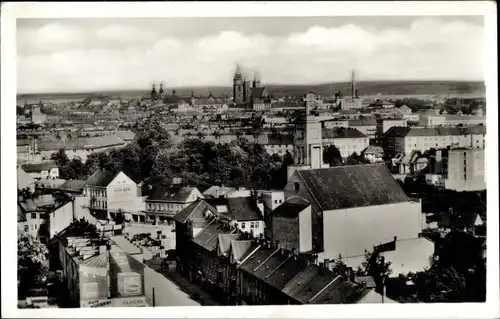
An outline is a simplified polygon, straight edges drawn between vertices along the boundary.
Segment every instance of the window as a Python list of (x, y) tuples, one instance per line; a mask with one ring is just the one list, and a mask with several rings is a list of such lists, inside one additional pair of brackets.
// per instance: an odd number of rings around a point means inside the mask
[(279, 202), (276, 200), (274, 200), (274, 203), (277, 204)]
[(250, 229), (253, 229), (254, 227), (254, 222), (251, 222), (250, 225)]
[(241, 224), (241, 229), (245, 229), (245, 224), (243, 221)]
[(37, 217), (37, 213), (31, 213), (31, 219), (36, 219)]
[(282, 203), (282, 200), (280, 198), (279, 203)]
[(254, 228), (258, 228), (259, 226), (259, 222), (257, 222), (259, 221), (255, 222)]
[(297, 193), (300, 189), (300, 184), (297, 182), (294, 183), (294, 188)]
[(24, 231), (27, 232), (29, 231), (29, 225), (24, 225)]

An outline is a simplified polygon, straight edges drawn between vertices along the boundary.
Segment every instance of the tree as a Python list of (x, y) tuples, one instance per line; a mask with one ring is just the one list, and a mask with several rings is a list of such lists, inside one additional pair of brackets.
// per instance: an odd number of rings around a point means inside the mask
[(38, 287), (45, 283), (48, 272), (48, 267), (47, 263), (48, 251), (47, 247), (41, 243), (39, 239), (29, 234), (18, 234), (18, 252), (17, 256), (18, 266), (18, 277), (20, 281), (20, 286), (19, 293), (20, 297), (24, 299), (25, 294), (29, 289)]
[(383, 288), (386, 278), (393, 272), (390, 268), (391, 262), (386, 262), (384, 257), (375, 249), (374, 252), (365, 251), (365, 259), (362, 264), (362, 268), (357, 271), (366, 276), (370, 276), (374, 279), (376, 286), (376, 291), (383, 294)]
[(50, 159), (54, 161), (58, 167), (59, 169), (68, 165), (70, 161), (63, 148), (62, 148), (57, 151), (51, 154)]
[(338, 148), (334, 145), (330, 145), (325, 148), (323, 154), (323, 162), (327, 163), (331, 166), (337, 166), (342, 165), (343, 160), (340, 152)]

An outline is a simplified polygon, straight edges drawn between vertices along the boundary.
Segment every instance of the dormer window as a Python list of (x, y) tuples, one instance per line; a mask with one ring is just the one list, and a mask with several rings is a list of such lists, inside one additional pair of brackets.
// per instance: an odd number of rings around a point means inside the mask
[(297, 182), (294, 183), (294, 188), (297, 193), (300, 189), (300, 184)]

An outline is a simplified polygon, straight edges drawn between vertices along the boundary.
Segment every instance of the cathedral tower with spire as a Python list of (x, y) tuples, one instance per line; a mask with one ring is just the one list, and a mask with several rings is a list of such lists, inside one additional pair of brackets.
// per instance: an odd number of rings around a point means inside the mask
[(241, 70), (239, 65), (237, 65), (236, 71), (233, 78), (233, 93), (234, 103), (239, 104), (240, 104), (244, 103), (245, 97), (244, 91), (245, 87), (244, 82), (245, 82), (242, 75)]
[(155, 85), (153, 82), (151, 94), (151, 98), (152, 100), (156, 100), (158, 97), (158, 96)]

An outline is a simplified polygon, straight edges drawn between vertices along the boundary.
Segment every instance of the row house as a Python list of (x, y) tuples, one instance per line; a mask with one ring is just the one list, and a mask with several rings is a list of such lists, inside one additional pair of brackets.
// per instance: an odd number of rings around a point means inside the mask
[(469, 127), (393, 127), (384, 134), (383, 143), (384, 149), (390, 156), (394, 156), (399, 153), (404, 154), (409, 154), (413, 151), (417, 151), (424, 152), (433, 148), (459, 147), (476, 148), (485, 148), (485, 144), (486, 126), (471, 126)]
[(197, 188), (193, 187), (170, 188), (160, 187), (153, 192), (153, 194), (146, 199), (146, 212), (148, 216), (148, 219), (154, 219), (155, 224), (168, 222), (170, 224), (173, 216), (192, 203), (203, 196)]
[(354, 153), (360, 154), (369, 144), (369, 137), (357, 130), (358, 129), (338, 127), (333, 129), (323, 129), (321, 133), (322, 133), (322, 143), (323, 147), (330, 145), (335, 145), (339, 150), (342, 156), (343, 157), (347, 157)]
[(179, 258), (179, 262), (186, 270), (187, 276), (191, 282), (202, 287), (206, 291), (217, 297), (221, 303), (229, 305), (264, 305), (361, 303), (365, 302), (376, 303), (382, 302), (382, 296), (361, 285), (347, 281), (336, 273), (329, 270), (325, 263), (316, 266), (314, 255), (299, 254), (295, 251), (288, 250), (280, 246), (277, 241), (266, 240), (261, 236), (257, 238), (253, 238), (247, 233), (240, 232), (229, 224), (225, 219), (212, 216), (207, 225), (196, 237), (187, 242), (187, 254)]

